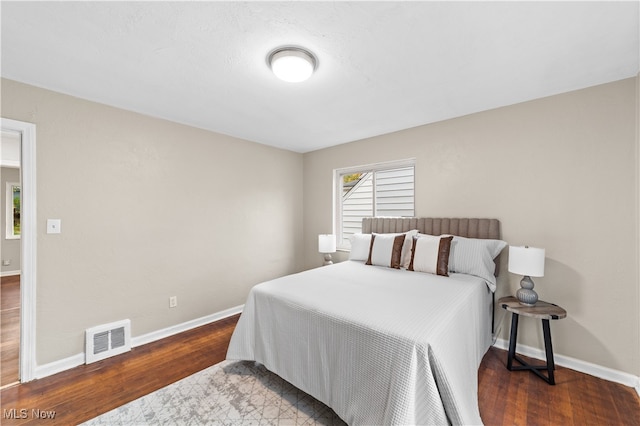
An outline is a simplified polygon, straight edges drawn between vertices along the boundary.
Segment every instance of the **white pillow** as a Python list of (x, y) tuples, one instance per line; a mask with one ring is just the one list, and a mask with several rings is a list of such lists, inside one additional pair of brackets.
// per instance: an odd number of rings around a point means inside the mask
[(412, 255), (409, 267), (408, 269), (412, 271), (425, 272), (444, 276), (448, 276), (448, 269), (449, 255), (452, 236), (436, 236), (422, 234), (413, 238), (412, 247)]
[(410, 230), (405, 233), (405, 239), (402, 250), (401, 259), (401, 267), (407, 269), (411, 261), (413, 240), (413, 237), (417, 235), (419, 231), (417, 230)]
[(372, 265), (383, 266), (398, 269), (400, 268), (402, 250), (405, 240), (405, 234), (372, 234), (371, 245), (369, 256), (366, 263), (368, 265)]
[(367, 261), (369, 255), (371, 240), (371, 234), (356, 233), (351, 236), (350, 240), (351, 244), (351, 248), (349, 256), (349, 260)]
[(449, 267), (449, 272), (463, 273), (477, 276), (484, 279), (491, 290), (495, 292), (496, 288), (495, 267), (494, 260), (507, 245), (506, 241), (498, 240), (466, 238), (454, 235), (450, 250)]

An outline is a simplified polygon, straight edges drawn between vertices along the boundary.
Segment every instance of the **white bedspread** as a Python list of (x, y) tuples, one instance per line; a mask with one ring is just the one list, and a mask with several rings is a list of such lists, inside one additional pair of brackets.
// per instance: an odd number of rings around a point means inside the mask
[(448, 277), (365, 265), (361, 262), (347, 261), (326, 267), (322, 267), (259, 284), (251, 290), (229, 346), (227, 359), (257, 361), (286, 380), (329, 406), (349, 425), (432, 424), (482, 424), (478, 407), (477, 369), (491, 342), (490, 317), (490, 294), (483, 279), (455, 273)]

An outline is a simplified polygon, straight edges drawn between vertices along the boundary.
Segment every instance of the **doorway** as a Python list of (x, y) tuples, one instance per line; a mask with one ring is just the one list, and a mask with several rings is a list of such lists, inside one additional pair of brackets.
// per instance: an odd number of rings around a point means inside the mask
[(20, 184), (21, 154), (21, 133), (3, 129), (1, 133), (0, 162), (0, 216), (2, 220), (0, 226), (0, 251), (1, 255), (0, 276), (0, 389), (12, 385), (19, 381), (20, 310), (20, 280), (21, 246), (20, 236), (21, 232), (20, 216), (21, 198)]
[[(35, 124), (1, 118), (2, 148), (0, 159), (18, 169), (17, 186), (14, 178), (11, 182), (4, 182), (7, 188), (12, 187), (13, 198), (18, 190), (19, 214), (15, 216), (13, 206), (7, 203), (2, 215), (5, 229), (3, 239), (19, 239), (19, 255), (8, 256), (2, 255), (4, 261), (9, 260), (7, 277), (2, 277), (2, 290), (7, 289), (7, 303), (14, 322), (18, 322), (18, 328), (10, 332), (18, 335), (18, 348), (17, 382), (27, 382), (35, 379), (35, 313), (36, 301), (35, 297), (36, 255), (36, 208), (35, 151), (36, 129)], [(18, 158), (5, 151), (4, 139), (15, 139), (19, 141)], [(19, 257), (19, 266), (18, 275), (15, 274), (16, 270), (11, 270), (11, 262), (18, 261)], [(3, 378), (3, 385), (14, 383), (15, 375), (6, 380), (13, 380), (7, 384)], [(11, 367), (6, 370), (14, 375), (16, 368)], [(2, 304), (5, 305), (5, 294), (3, 290)], [(7, 339), (16, 339), (15, 335)], [(19, 299), (19, 303), (15, 303), (15, 299)], [(10, 207), (13, 214), (9, 215)]]

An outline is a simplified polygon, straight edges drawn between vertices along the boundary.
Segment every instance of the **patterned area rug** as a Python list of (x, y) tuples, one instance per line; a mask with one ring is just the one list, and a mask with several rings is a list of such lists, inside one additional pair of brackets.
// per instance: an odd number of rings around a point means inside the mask
[(83, 424), (87, 426), (107, 425), (111, 426), (122, 425), (288, 425), (346, 425), (343, 421), (328, 407), (267, 370), (260, 364), (242, 361), (224, 361), (211, 367), (95, 418)]

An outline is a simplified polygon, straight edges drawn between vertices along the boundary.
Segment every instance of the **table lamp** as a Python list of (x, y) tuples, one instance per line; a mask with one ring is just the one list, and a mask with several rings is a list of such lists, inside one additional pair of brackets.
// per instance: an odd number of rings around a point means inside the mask
[(520, 282), (521, 287), (515, 294), (521, 305), (530, 306), (534, 306), (538, 299), (538, 294), (533, 290), (534, 283), (531, 277), (540, 277), (544, 276), (545, 255), (545, 249), (523, 246), (525, 247), (509, 246), (509, 255), (508, 270), (512, 273), (524, 276)]
[(331, 234), (320, 234), (318, 237), (318, 252), (324, 254), (324, 261), (323, 266), (329, 265), (333, 264), (331, 254), (329, 253), (334, 253), (336, 250), (336, 236)]

